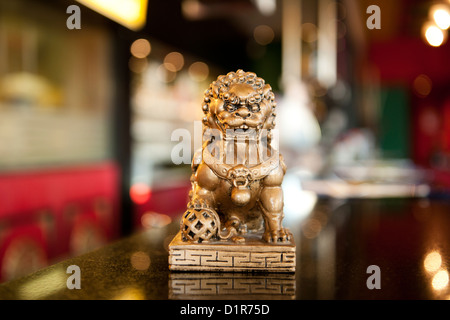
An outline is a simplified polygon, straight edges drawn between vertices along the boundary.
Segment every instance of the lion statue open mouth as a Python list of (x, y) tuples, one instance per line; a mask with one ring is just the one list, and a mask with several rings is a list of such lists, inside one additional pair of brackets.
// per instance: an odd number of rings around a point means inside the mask
[(181, 233), (184, 241), (203, 242), (230, 239), (237, 241), (244, 241), (242, 235), (248, 232), (263, 231), (263, 240), (270, 242), (288, 242), (291, 235), (282, 225), (283, 213), (283, 196), (281, 185), (286, 169), (283, 159), (274, 146), (275, 109), (276, 105), (271, 87), (261, 78), (257, 77), (255, 73), (239, 70), (218, 77), (205, 92), (202, 109), (205, 115), (203, 119), (203, 148), (195, 153), (192, 166), (190, 201), (181, 222)]

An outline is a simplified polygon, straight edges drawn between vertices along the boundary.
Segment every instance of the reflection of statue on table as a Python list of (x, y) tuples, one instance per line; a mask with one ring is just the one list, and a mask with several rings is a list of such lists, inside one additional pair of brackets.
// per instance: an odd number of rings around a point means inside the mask
[(191, 273), (182, 272), (169, 274), (169, 299), (190, 300), (194, 299), (211, 300), (221, 299), (225, 300), (230, 299), (255, 300), (255, 299), (274, 300), (288, 300), (295, 299), (296, 293), (295, 275), (284, 273), (260, 274), (226, 273)]

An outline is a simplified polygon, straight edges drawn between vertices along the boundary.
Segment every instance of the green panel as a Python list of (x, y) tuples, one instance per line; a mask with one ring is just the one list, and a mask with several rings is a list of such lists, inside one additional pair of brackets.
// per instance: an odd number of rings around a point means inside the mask
[(251, 63), (252, 67), (252, 70), (244, 70), (247, 71), (252, 71), (256, 73), (260, 77), (264, 79), (266, 83), (270, 84), (272, 88), (275, 92), (279, 91), (279, 81), (281, 73), (281, 43), (275, 42), (260, 48), (262, 48), (264, 53), (258, 58), (252, 59)]
[(410, 158), (410, 117), (408, 96), (405, 88), (383, 88), (381, 91), (381, 108), (380, 117), (379, 144), (384, 158)]

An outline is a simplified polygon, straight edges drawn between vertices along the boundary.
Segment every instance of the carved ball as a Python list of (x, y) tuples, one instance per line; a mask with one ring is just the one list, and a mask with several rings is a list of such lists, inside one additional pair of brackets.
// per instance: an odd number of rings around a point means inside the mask
[(181, 221), (181, 232), (183, 241), (189, 241), (197, 243), (206, 242), (217, 238), (220, 222), (219, 218), (215, 212), (211, 210), (204, 208), (193, 208), (186, 211)]

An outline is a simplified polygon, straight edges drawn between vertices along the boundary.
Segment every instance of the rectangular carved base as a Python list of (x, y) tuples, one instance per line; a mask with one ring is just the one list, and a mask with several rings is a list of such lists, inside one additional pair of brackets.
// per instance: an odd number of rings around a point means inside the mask
[(296, 256), (296, 250), (295, 243), (291, 236), (291, 242), (285, 244), (279, 243), (267, 243), (261, 240), (261, 234), (249, 234), (245, 236), (245, 243), (235, 243), (231, 241), (219, 241), (198, 244), (182, 241), (180, 231), (169, 245), (169, 269), (176, 271), (196, 271), (221, 272), (295, 272)]

